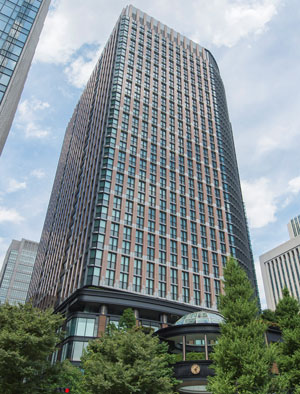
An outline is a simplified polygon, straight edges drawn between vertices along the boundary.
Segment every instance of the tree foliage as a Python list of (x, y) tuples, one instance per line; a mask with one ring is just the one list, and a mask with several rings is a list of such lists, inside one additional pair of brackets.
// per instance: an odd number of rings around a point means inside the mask
[(275, 311), (275, 315), (282, 333), (282, 342), (278, 344), (278, 351), (279, 353), (277, 361), (279, 372), (278, 382), (281, 394), (290, 393), (300, 393), (300, 314), (300, 304), (296, 299), (290, 296), (288, 289), (284, 288), (283, 291), (283, 298), (279, 301)]
[(134, 314), (134, 311), (130, 308), (128, 308), (124, 310), (119, 322), (119, 327), (122, 329), (131, 329), (135, 327), (136, 325), (136, 318)]
[(53, 314), (51, 310), (43, 312), (38, 309), (34, 308), (29, 304), (14, 306), (6, 304), (0, 307), (0, 382), (1, 392), (8, 394), (13, 394), (18, 393), (27, 394), (39, 393), (43, 382), (54, 376), (52, 367), (48, 358), (54, 350), (56, 345), (59, 341), (59, 336), (56, 332), (62, 324), (63, 318), (59, 315)]
[(277, 325), (277, 318), (274, 311), (273, 311), (269, 309), (266, 309), (262, 311), (261, 316), (262, 320), (266, 323), (270, 325)]
[(221, 325), (221, 334), (215, 347), (214, 352), (211, 357), (213, 361), (212, 367), (215, 371), (215, 376), (210, 378), (208, 388), (214, 394), (248, 394), (253, 393), (266, 394), (271, 392), (272, 378), (270, 371), (274, 360), (274, 350), (272, 346), (267, 347), (265, 343), (264, 334), (267, 327), (259, 317), (257, 300), (254, 296), (254, 291), (250, 282), (245, 272), (232, 257), (227, 263), (224, 273), (224, 285), (225, 295), (221, 295), (220, 305), (219, 309), (225, 320), (225, 323)]
[(81, 369), (71, 364), (70, 360), (65, 360), (61, 363), (59, 362), (52, 367), (52, 377), (48, 377), (43, 383), (44, 390), (43, 393), (57, 393), (57, 388), (70, 388), (70, 394), (86, 394), (84, 389), (82, 385), (83, 377), (83, 373)]
[(174, 386), (177, 382), (173, 377), (173, 370), (169, 364), (173, 357), (167, 353), (167, 344), (159, 342), (158, 338), (145, 334), (140, 329), (129, 329), (127, 330), (113, 330), (99, 338), (89, 343), (86, 354), (82, 357), (82, 366), (84, 370), (83, 386), (86, 394), (132, 394), (136, 393), (147, 394), (172, 394)]

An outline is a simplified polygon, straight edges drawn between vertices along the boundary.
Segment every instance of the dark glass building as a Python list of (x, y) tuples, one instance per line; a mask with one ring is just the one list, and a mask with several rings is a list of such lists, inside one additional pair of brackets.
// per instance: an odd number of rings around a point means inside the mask
[(32, 60), (38, 41), (49, 6), (51, 0), (0, 0), (0, 126), (0, 154), (1, 154), (11, 126), (23, 88)]
[(83, 92), (67, 128), (42, 235), (29, 294), (36, 306), (43, 308), (53, 306), (59, 311), (67, 313), (69, 327), (62, 356), (77, 360), (89, 337), (98, 336), (109, 320), (117, 322), (123, 309), (130, 306), (134, 309), (139, 324), (160, 328), (174, 322), (181, 316), (203, 309), (216, 311), (220, 292), (223, 267), (229, 255), (233, 255), (245, 269), (256, 289), (256, 280), (241, 191), (232, 133), (223, 85), (217, 64), (209, 51), (132, 6), (128, 6), (123, 11)]

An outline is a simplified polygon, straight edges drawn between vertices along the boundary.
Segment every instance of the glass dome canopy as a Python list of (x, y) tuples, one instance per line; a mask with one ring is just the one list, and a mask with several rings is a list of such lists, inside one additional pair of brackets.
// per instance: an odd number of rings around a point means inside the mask
[(213, 323), (220, 324), (224, 322), (224, 318), (220, 315), (212, 312), (202, 311), (198, 311), (200, 312), (196, 312), (188, 314), (180, 318), (175, 324), (175, 325), (196, 324)]

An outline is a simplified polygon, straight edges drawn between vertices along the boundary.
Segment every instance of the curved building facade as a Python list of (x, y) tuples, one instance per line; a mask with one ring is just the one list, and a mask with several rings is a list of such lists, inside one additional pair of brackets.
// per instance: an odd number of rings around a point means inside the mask
[[(241, 192), (231, 127), (229, 120), (224, 89), (217, 65), (209, 51), (132, 6), (128, 6), (123, 11), (83, 92), (67, 128), (42, 235), (29, 296), (39, 308), (54, 306), (58, 309), (73, 299), (75, 293), (90, 288), (99, 293), (98, 312), (107, 310), (100, 300), (102, 292), (112, 291), (154, 303), (170, 303), (182, 311), (178, 317), (186, 313), (186, 308), (216, 310), (220, 293), (223, 268), (229, 255), (236, 256), (256, 288), (255, 274)], [(172, 321), (171, 312), (166, 319)]]

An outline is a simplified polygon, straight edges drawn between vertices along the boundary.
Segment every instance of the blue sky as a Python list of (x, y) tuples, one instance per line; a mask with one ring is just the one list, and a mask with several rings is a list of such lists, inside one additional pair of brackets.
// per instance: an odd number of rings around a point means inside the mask
[[(300, 57), (300, 10), (298, 0), (151, 0), (135, 0), (132, 4), (209, 49), (217, 60), (226, 89), (229, 111), (233, 129), (241, 179), (249, 224), (262, 304), (265, 308), (265, 300), (258, 260), (258, 256), (288, 239), (286, 225), (290, 218), (300, 214), (300, 167), (299, 163), (300, 141), (299, 135), (300, 125), (299, 63)], [(10, 134), (0, 160), (0, 267), (11, 240), (25, 238), (39, 241), (45, 217), (66, 126), (92, 69), (122, 9), (128, 2), (121, 0), (53, 0)]]

